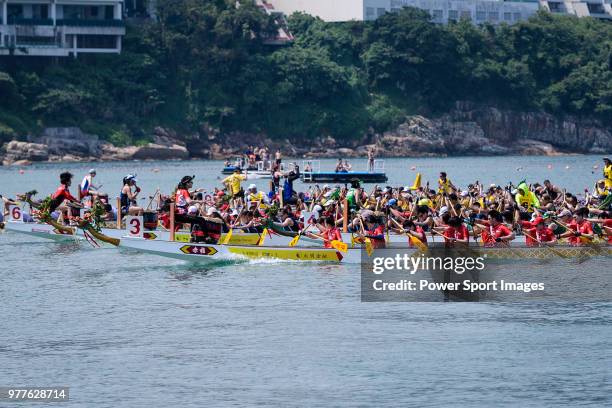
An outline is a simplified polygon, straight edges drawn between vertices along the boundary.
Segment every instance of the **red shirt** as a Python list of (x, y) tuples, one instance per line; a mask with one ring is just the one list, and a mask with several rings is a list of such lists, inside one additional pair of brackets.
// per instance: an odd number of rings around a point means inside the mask
[[(526, 243), (529, 246), (537, 246), (539, 242), (553, 242), (555, 238), (554, 232), (550, 228), (546, 227), (540, 230), (534, 227), (530, 228), (524, 228), (525, 233)], [(540, 241), (535, 241), (537, 240), (536, 239)]]
[(325, 238), (324, 243), (324, 247), (327, 248), (331, 248), (331, 241), (337, 240), (338, 241), (342, 241), (342, 237), (340, 232), (338, 228), (331, 228), (323, 232), (322, 236)]
[[(444, 232), (444, 236), (447, 238), (453, 238), (459, 240), (469, 240), (469, 231), (465, 225), (461, 225), (458, 229), (449, 225)], [(446, 239), (446, 244), (453, 244), (455, 243)]]
[(190, 195), (187, 189), (179, 189), (176, 191), (175, 198), (175, 203), (176, 207), (186, 208), (188, 205), (188, 200), (190, 199)]
[(52, 199), (56, 199), (61, 198), (66, 199), (70, 201), (77, 202), (78, 200), (69, 193), (68, 187), (62, 184), (56, 191), (52, 196)]
[(379, 226), (375, 228), (376, 229), (370, 231), (366, 231), (366, 236), (370, 238), (372, 245), (373, 248), (385, 248), (385, 241), (384, 237), (385, 229), (383, 225), (379, 225)]
[(482, 233), (482, 238), (485, 246), (507, 246), (509, 243), (502, 241), (497, 243), (496, 239), (510, 235), (512, 232), (505, 225), (501, 223), (495, 226), (489, 225)]
[[(579, 232), (582, 234), (593, 234), (592, 227), (589, 221), (583, 220), (579, 225), (574, 219), (568, 226), (571, 230)], [(572, 245), (582, 245), (581, 237), (571, 236), (568, 239)]]
[[(424, 238), (416, 237), (424, 243), (423, 244), (427, 245), (427, 237), (422, 227), (420, 226), (416, 226), (415, 231), (415, 232), (423, 237)], [(410, 240), (410, 236), (408, 236), (408, 241), (409, 247), (414, 247), (414, 246), (411, 239)]]
[[(608, 230), (605, 228), (604, 229), (604, 233), (608, 238), (608, 244), (612, 244), (612, 231)], [(605, 227), (612, 228), (612, 219), (606, 219), (603, 224), (604, 228)]]

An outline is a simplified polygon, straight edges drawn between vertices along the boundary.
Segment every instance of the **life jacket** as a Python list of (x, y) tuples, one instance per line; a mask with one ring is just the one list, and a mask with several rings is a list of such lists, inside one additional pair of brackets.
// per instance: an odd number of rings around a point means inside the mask
[(446, 180), (441, 180), (443, 179), (439, 178), (438, 183), (439, 187), (438, 192), (441, 193), (445, 193), (449, 194), (453, 191), (452, 190), (450, 186), (451, 182), (450, 179), (446, 178)]

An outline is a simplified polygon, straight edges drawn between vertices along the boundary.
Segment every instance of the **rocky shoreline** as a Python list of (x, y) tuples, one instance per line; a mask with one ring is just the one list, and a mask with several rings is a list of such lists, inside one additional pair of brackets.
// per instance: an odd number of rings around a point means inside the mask
[(37, 162), (69, 162), (92, 161), (217, 159), (224, 159), (239, 155), (250, 146), (267, 146), (272, 150), (280, 149), (287, 156), (310, 158), (366, 157), (368, 149), (375, 148), (378, 157), (430, 157), (472, 155), (545, 155), (550, 156), (571, 153), (612, 153), (612, 131), (599, 123), (569, 117), (559, 118), (540, 112), (516, 112), (464, 102), (457, 102), (453, 110), (437, 118), (428, 118), (416, 115), (407, 117), (405, 121), (393, 131), (378, 135), (372, 131), (362, 137), (349, 141), (340, 141), (328, 136), (313, 140), (273, 140), (265, 136), (242, 133), (221, 134), (213, 129), (204, 129), (197, 134), (182, 136), (172, 130), (159, 127), (154, 129), (151, 143), (141, 146), (118, 147), (100, 139), (97, 135), (86, 134), (78, 128), (46, 128), (40, 136), (28, 136), (26, 141), (11, 141), (0, 147), (0, 162), (5, 166), (22, 166)]

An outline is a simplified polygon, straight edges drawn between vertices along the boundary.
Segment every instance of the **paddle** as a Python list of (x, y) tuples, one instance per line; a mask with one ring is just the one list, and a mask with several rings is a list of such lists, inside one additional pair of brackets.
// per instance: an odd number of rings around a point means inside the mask
[(291, 247), (292, 247), (296, 246), (298, 242), (301, 237), (313, 224), (309, 224), (302, 230), (290, 241), (288, 245)]
[(423, 243), (420, 239), (414, 236), (413, 236), (411, 231), (406, 231), (401, 224), (391, 217), (390, 219), (401, 229), (402, 233), (406, 234), (412, 244), (413, 245), (422, 251), (427, 251), (428, 249), (427, 245)]
[[(338, 250), (342, 252), (347, 252), (348, 250), (348, 245), (342, 241), (338, 240), (331, 240), (330, 243), (331, 247)], [(326, 241), (327, 239), (322, 236), (318, 235), (319, 234), (310, 233), (310, 235), (321, 240)]]
[(364, 237), (364, 242), (366, 251), (369, 257), (370, 256), (371, 256), (373, 252), (373, 249), (371, 241), (368, 237), (365, 237), (365, 230), (362, 219), (360, 217), (359, 220), (362, 232), (362, 236)]
[(554, 249), (550, 246), (542, 243), (537, 237), (534, 237), (528, 233), (524, 230), (522, 230), (523, 234), (538, 243), (538, 246), (546, 248), (558, 256), (562, 258), (567, 258), (567, 256), (560, 251), (558, 251)]

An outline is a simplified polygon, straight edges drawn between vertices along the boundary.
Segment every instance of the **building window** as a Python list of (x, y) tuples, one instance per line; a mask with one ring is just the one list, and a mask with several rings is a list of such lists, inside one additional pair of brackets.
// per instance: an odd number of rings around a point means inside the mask
[(497, 22), (499, 19), (499, 13), (497, 12), (489, 12), (488, 15), (488, 20), (493, 22)]
[(458, 19), (458, 11), (456, 10), (448, 10), (448, 19), (453, 21), (457, 21)]
[(587, 3), (587, 5), (588, 9), (591, 14), (606, 14), (603, 4), (597, 4)]
[(504, 12), (504, 21), (509, 22), (507, 21), (512, 21), (512, 13), (510, 12)]
[(476, 20), (479, 21), (484, 21), (486, 18), (486, 12), (484, 11), (476, 11)]
[(117, 44), (116, 36), (108, 35), (77, 35), (77, 48), (103, 49), (112, 49), (116, 48)]
[(434, 20), (437, 21), (442, 21), (443, 17), (443, 10), (433, 10), (433, 15), (432, 15)]
[(395, 13), (400, 12), (401, 9), (399, 8), (391, 8), (391, 12)]
[(375, 17), (375, 12), (374, 8), (370, 7), (367, 7), (366, 10), (366, 20), (373, 20)]
[(384, 8), (377, 8), (377, 17), (380, 17), (386, 13), (386, 9)]
[(470, 11), (461, 11), (461, 19), (465, 20), (470, 21), (472, 20), (472, 16)]
[(515, 12), (514, 15), (514, 19), (515, 21), (519, 21), (522, 20), (522, 16), (520, 12)]

